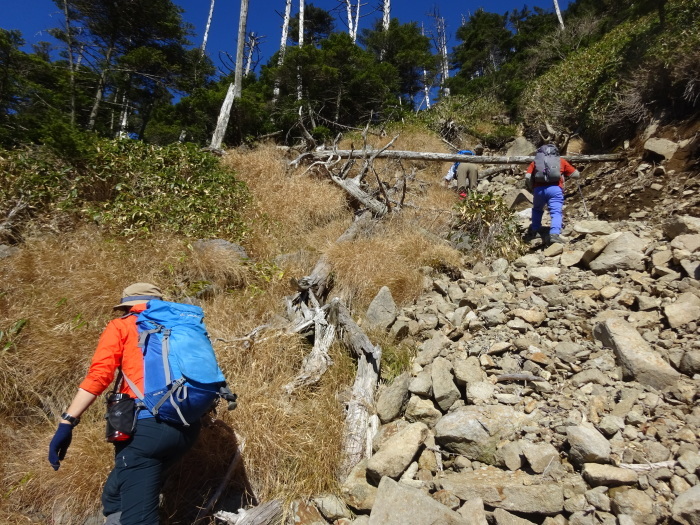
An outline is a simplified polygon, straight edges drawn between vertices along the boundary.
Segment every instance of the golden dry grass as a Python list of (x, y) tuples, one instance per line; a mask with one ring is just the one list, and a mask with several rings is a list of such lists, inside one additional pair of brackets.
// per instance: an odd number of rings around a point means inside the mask
[[(202, 302), (221, 365), (240, 401), (237, 411), (219, 410), (220, 424), (204, 430), (195, 448), (169, 478), (164, 501), (165, 524), (189, 523), (220, 483), (233, 456), (234, 430), (244, 441), (243, 465), (223, 497), (236, 499), (245, 488), (244, 475), (257, 499), (301, 497), (337, 489), (335, 477), (340, 451), (345, 410), (339, 399), (354, 379), (354, 362), (338, 344), (331, 349), (334, 364), (318, 384), (288, 397), (281, 388), (295, 377), (310, 345), (300, 337), (272, 337), (247, 346), (239, 339), (284, 312), (282, 297), (294, 293), (288, 278), (305, 276), (324, 252), (334, 265), (334, 295), (343, 295), (360, 314), (381, 286), (388, 285), (398, 303), (409, 304), (423, 291), (422, 267), (460, 266), (460, 254), (431, 236), (445, 232), (455, 195), (441, 187), (442, 168), (389, 164), (377, 167), (381, 174), (415, 175), (409, 182), (408, 206), (402, 213), (379, 222), (370, 234), (343, 245), (333, 244), (353, 220), (345, 195), (321, 172), (307, 172), (305, 166), (288, 172), (284, 155), (270, 145), (245, 152), (232, 152), (224, 159), (250, 187), (253, 202), (244, 210), (251, 229), (243, 244), (252, 261), (243, 261), (216, 249), (193, 251), (192, 240), (172, 236), (143, 239), (109, 238), (90, 226), (66, 234), (27, 238), (19, 253), (0, 264), (0, 330), (6, 331), (22, 320), (28, 320), (0, 360), (0, 411), (7, 422), (2, 427), (3, 453), (0, 513), (7, 523), (27, 522), (79, 523), (100, 510), (99, 493), (111, 466), (111, 446), (103, 441), (103, 402), (99, 399), (83, 418), (61, 470), (54, 472), (46, 460), (47, 446), (54, 432), (56, 418), (69, 402), (86, 371), (99, 334), (113, 314), (111, 308), (126, 285), (139, 281), (154, 281), (172, 301), (196, 290), (198, 282), (212, 283), (217, 293)], [(414, 135), (396, 142), (399, 149), (430, 149), (439, 147), (435, 137)]]

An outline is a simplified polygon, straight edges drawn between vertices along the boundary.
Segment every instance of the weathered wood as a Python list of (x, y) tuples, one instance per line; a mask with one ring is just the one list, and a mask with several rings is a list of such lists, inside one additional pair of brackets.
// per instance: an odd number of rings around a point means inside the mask
[(250, 509), (242, 510), (236, 513), (221, 511), (216, 513), (215, 517), (219, 520), (231, 525), (281, 525), (283, 516), (282, 509), (282, 503), (278, 500), (272, 500)]
[[(331, 155), (343, 158), (364, 158), (376, 154), (376, 158), (382, 158), (412, 160), (420, 160), (444, 162), (468, 162), (476, 164), (528, 164), (534, 161), (534, 156), (515, 156), (511, 157), (499, 156), (481, 156), (461, 155), (454, 153), (438, 153), (392, 150), (378, 153), (373, 149), (364, 149), (360, 150), (324, 150), (311, 152), (310, 156), (315, 159), (324, 159)], [(602, 154), (598, 155), (563, 155), (562, 157), (570, 162), (576, 163), (597, 162), (612, 162), (622, 160), (626, 157), (621, 154)]]
[(297, 389), (306, 386), (317, 383), (325, 372), (333, 362), (328, 352), (335, 338), (336, 328), (333, 324), (328, 323), (323, 309), (317, 308), (314, 318), (315, 332), (314, 345), (312, 350), (304, 359), (302, 365), (302, 369), (295, 379), (284, 387), (285, 392), (290, 395)]
[(342, 330), (344, 342), (353, 353), (358, 356), (358, 368), (350, 399), (348, 403), (343, 444), (343, 458), (339, 474), (339, 478), (343, 479), (347, 476), (352, 468), (364, 457), (368, 431), (370, 426), (370, 413), (374, 403), (374, 396), (379, 377), (382, 348), (374, 345), (354, 321), (346, 307), (336, 298), (331, 301), (332, 306), (329, 319), (337, 324)]
[(619, 463), (617, 466), (621, 468), (627, 469), (639, 472), (650, 471), (659, 468), (672, 468), (676, 466), (678, 462), (674, 460), (667, 460), (669, 461), (655, 462), (657, 463), (635, 464)]

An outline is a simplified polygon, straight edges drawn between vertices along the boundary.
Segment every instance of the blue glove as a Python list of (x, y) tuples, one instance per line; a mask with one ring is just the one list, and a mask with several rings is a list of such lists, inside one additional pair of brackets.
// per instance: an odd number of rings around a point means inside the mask
[(60, 466), (60, 462), (64, 459), (68, 448), (72, 440), (72, 434), (73, 426), (68, 423), (60, 423), (56, 432), (50, 443), (49, 450), (48, 459), (54, 470), (58, 470)]

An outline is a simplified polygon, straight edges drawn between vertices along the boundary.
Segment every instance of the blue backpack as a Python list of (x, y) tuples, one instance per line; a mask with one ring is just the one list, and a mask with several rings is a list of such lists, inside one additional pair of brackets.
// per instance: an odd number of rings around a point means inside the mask
[(233, 408), (235, 397), (226, 386), (226, 380), (219, 366), (203, 320), (203, 311), (199, 306), (155, 300), (147, 302), (147, 308), (138, 315), (136, 323), (139, 333), (139, 345), (144, 355), (144, 392), (142, 393), (128, 377), (124, 378), (138, 398), (137, 406), (145, 408), (154, 416), (162, 420), (187, 426), (199, 420), (214, 404), (221, 397), (229, 401), (229, 409)]

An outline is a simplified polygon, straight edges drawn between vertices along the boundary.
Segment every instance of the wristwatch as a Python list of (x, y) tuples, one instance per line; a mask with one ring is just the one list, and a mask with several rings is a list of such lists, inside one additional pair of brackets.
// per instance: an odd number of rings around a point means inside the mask
[(80, 422), (80, 418), (79, 417), (75, 417), (71, 415), (66, 412), (65, 412), (61, 414), (60, 418), (63, 420), (68, 421), (71, 425), (73, 427), (77, 426)]

